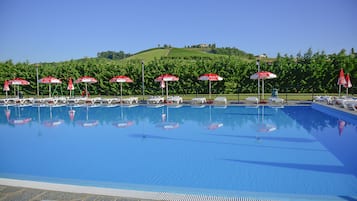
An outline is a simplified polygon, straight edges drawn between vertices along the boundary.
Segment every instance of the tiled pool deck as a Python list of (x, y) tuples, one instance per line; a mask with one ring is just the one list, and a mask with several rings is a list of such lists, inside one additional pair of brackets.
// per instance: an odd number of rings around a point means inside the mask
[[(242, 198), (230, 198), (222, 199), (215, 197), (196, 196), (192, 199), (188, 194), (187, 198), (183, 195), (174, 196), (156, 192), (140, 194), (142, 192), (138, 192), (137, 196), (135, 195), (135, 191), (130, 191), (120, 190), (112, 192), (108, 189), (99, 189), (83, 187), (73, 188), (54, 184), (54, 186), (41, 186), (46, 184), (37, 185), (34, 181), (35, 186), (31, 186), (31, 182), (29, 183), (13, 180), (15, 181), (8, 184), (2, 180), (0, 183), (0, 201), (61, 201), (107, 201), (140, 201), (166, 200), (238, 200), (251, 201), (266, 200), (260, 198), (256, 199)], [(340, 111), (346, 112), (357, 117), (357, 113), (353, 111), (339, 107), (317, 103), (319, 105), (325, 105), (326, 107)], [(286, 105), (304, 105), (311, 104), (311, 102), (290, 102)], [(154, 199), (150, 198), (152, 196), (156, 197)], [(246, 104), (238, 104), (243, 106)], [(238, 105), (233, 103), (232, 105)]]

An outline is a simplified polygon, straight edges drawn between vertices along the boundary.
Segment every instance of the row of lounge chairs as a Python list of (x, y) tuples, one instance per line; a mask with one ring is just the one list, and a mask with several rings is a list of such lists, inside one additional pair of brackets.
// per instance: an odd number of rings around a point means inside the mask
[[(119, 103), (126, 104), (138, 104), (139, 102), (138, 97), (118, 98), (106, 98), (96, 97), (92, 98), (80, 97), (53, 97), (49, 98), (14, 98), (0, 99), (0, 104), (50, 104), (48, 105), (65, 104), (73, 105), (80, 104), (121, 104)], [(165, 103), (172, 104), (183, 104), (183, 99), (179, 96), (169, 96), (165, 101), (165, 98), (161, 96), (150, 96), (146, 99), (147, 104), (161, 104)], [(212, 100), (208, 100), (204, 97), (196, 97), (191, 100), (191, 104), (221, 104), (226, 105), (228, 102), (226, 97), (222, 96), (218, 96)], [(277, 97), (271, 97), (268, 102), (275, 103), (283, 103), (285, 100)], [(258, 104), (259, 102), (258, 97), (247, 97), (246, 102)]]
[[(277, 97), (270, 97), (268, 100), (269, 103), (273, 103), (277, 104), (281, 103), (280, 104), (284, 103), (285, 100), (281, 98)], [(247, 96), (246, 101), (252, 103), (257, 104), (259, 103), (259, 99), (256, 97), (248, 97)]]
[(10, 98), (0, 99), (0, 104), (4, 105), (15, 104), (22, 104), (20, 105), (29, 104), (36, 104), (41, 105), (48, 104), (46, 105), (67, 104), (116, 104), (120, 103), (129, 104), (134, 104), (139, 102), (137, 97), (121, 98), (123, 99), (117, 98), (99, 98), (101, 97), (90, 98), (78, 97), (80, 98), (58, 97), (53, 97), (51, 98)]
[(351, 97), (342, 96), (342, 97), (324, 96), (313, 96), (314, 100), (312, 101), (316, 102), (325, 103), (330, 105), (334, 105), (338, 107), (343, 108), (354, 111), (357, 111), (357, 98)]

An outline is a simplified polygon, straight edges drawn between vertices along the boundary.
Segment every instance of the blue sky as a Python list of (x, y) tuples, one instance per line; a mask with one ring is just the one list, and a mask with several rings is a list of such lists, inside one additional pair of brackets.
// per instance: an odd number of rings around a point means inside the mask
[(0, 61), (5, 61), (11, 59), (15, 62), (29, 61), (30, 63), (43, 62), (62, 61), (87, 57), (95, 57), (98, 52), (110, 50), (132, 53), (165, 44), (169, 44), (175, 47), (204, 43), (215, 43), (217, 47), (235, 47), (247, 52), (255, 54), (267, 53), (269, 57), (275, 57), (277, 53), (295, 55), (299, 52), (305, 53), (309, 47), (315, 52), (337, 53), (344, 48), (349, 53), (352, 47), (357, 49), (357, 0), (182, 0), (178, 1), (170, 0), (0, 0)]

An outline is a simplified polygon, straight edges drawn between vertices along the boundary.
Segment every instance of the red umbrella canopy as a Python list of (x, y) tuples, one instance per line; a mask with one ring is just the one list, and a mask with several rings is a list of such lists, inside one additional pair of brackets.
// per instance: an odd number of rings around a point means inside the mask
[(21, 78), (16, 78), (12, 80), (7, 81), (10, 83), (8, 84), (15, 85), (28, 85), (31, 83), (26, 80)]
[(167, 81), (178, 81), (179, 79), (179, 78), (173, 75), (169, 74), (164, 74), (160, 76), (155, 79), (156, 82)]
[(9, 83), (6, 79), (4, 83), (3, 91), (10, 91), (9, 84)]
[(81, 83), (79, 82), (88, 83), (95, 83), (98, 81), (94, 78), (89, 76), (83, 76), (85, 77), (81, 77), (76, 80), (75, 83)]
[[(62, 81), (56, 78), (49, 76), (47, 77), (45, 77), (39, 80), (40, 83), (51, 84), (55, 84), (62, 83)], [(49, 97), (51, 97), (51, 85), (49, 85)]]
[(75, 83), (79, 83), (81, 82), (85, 83), (85, 92), (87, 99), (89, 95), (87, 88), (87, 83), (95, 83), (98, 81), (94, 78), (89, 76), (83, 76), (85, 77), (78, 78), (75, 82)]
[(74, 90), (74, 87), (72, 79), (70, 77), (68, 84), (67, 90), (71, 90), (69, 91)]
[(340, 85), (345, 85), (346, 83), (346, 79), (345, 78), (343, 69), (341, 67), (338, 80), (337, 84)]
[(351, 82), (349, 72), (346, 76), (346, 84), (343, 86), (346, 88), (351, 88), (352, 87), (352, 83)]
[(259, 72), (258, 72), (250, 76), (250, 79), (269, 79), (276, 78), (277, 76), (276, 74), (266, 71), (261, 71)]
[(109, 82), (114, 82), (125, 83), (129, 83), (133, 82), (133, 80), (126, 76), (116, 76), (112, 78)]
[(205, 81), (203, 80), (216, 81), (220, 81), (224, 79), (218, 75), (214, 73), (207, 73), (209, 74), (204, 74), (200, 76), (199, 76), (198, 80), (202, 80)]
[(54, 77), (50, 76), (46, 77), (45, 77), (39, 80), (40, 83), (50, 83), (48, 84), (55, 83), (62, 83), (62, 81)]

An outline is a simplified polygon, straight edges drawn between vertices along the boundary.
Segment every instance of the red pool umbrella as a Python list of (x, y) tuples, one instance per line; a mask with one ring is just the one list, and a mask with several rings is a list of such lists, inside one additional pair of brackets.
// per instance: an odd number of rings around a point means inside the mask
[(85, 83), (85, 89), (86, 97), (88, 97), (88, 93), (87, 86), (88, 83), (95, 83), (98, 81), (94, 78), (89, 76), (83, 76), (85, 77), (81, 77), (76, 80), (75, 83)]
[(49, 107), (50, 111), (50, 118), (49, 120), (45, 120), (43, 123), (44, 126), (47, 127), (56, 127), (64, 123), (64, 120), (60, 119), (52, 119), (52, 107)]
[(5, 80), (3, 88), (3, 91), (7, 92), (6, 93), (6, 99), (8, 95), (8, 93), (9, 89), (10, 91), (9, 84), (8, 80)]
[(173, 75), (169, 74), (164, 74), (160, 76), (155, 79), (156, 82), (160, 82), (164, 81), (166, 84), (166, 100), (168, 97), (168, 82), (171, 81), (178, 81), (179, 79), (179, 78)]
[(70, 120), (73, 121), (75, 116), (75, 110), (71, 109), (70, 111), (69, 109), (68, 115), (69, 113)]
[(120, 90), (121, 100), (122, 98), (122, 83), (132, 83), (133, 81), (133, 80), (126, 76), (120, 75), (121, 76), (116, 76), (112, 78), (109, 82), (113, 83), (114, 82), (120, 83)]
[(29, 85), (30, 84), (27, 80), (20, 78), (16, 78), (12, 80), (9, 80), (9, 84), (14, 85)]
[(11, 85), (18, 85), (18, 96), (19, 94), (19, 86), (22, 85), (29, 85), (30, 83), (30, 82), (24, 79), (20, 78), (16, 78), (12, 80), (10, 80), (7, 82)]
[(346, 123), (346, 122), (342, 120), (338, 120), (338, 130), (340, 137), (342, 135), (344, 127), (345, 127)]
[(340, 71), (338, 80), (337, 84), (339, 85), (339, 97), (341, 93), (341, 85), (345, 85), (346, 84), (346, 80), (344, 74), (343, 68), (341, 68)]
[(348, 88), (351, 88), (352, 87), (352, 83), (351, 82), (349, 73), (347, 73), (346, 78), (346, 84), (344, 86), (346, 89), (346, 96), (348, 96)]
[(84, 127), (93, 127), (98, 125), (99, 123), (99, 121), (97, 120), (89, 120), (89, 108), (87, 105), (86, 110), (86, 120), (82, 121), (84, 120), (77, 121), (78, 124)]
[(51, 84), (57, 84), (62, 83), (62, 81), (54, 77), (50, 76), (46, 77), (45, 77), (39, 80), (40, 84), (41, 83), (49, 84), (49, 97), (51, 97)]
[(178, 128), (179, 127), (179, 123), (177, 122), (170, 122), (169, 119), (169, 109), (170, 108), (166, 107), (166, 114), (164, 113), (161, 114), (161, 122), (158, 124), (156, 126), (161, 128), (165, 130), (169, 130)]
[(224, 79), (218, 75), (214, 73), (206, 73), (208, 74), (204, 74), (200, 76), (199, 76), (198, 80), (207, 81), (208, 79), (209, 83), (209, 98), (211, 98), (211, 81), (220, 81)]
[(258, 72), (250, 76), (250, 80), (251, 79), (257, 80), (256, 79), (262, 80), (262, 96), (264, 100), (264, 80), (267, 79), (272, 79), (277, 77), (277, 75), (273, 73), (266, 71), (262, 71)]
[(71, 96), (71, 92), (73, 89), (74, 91), (74, 84), (73, 86), (72, 78), (70, 78), (68, 83), (67, 90), (69, 90), (70, 92), (70, 98)]
[(3, 112), (5, 112), (5, 115), (8, 121), (9, 121), (11, 113), (11, 110), (7, 109)]

